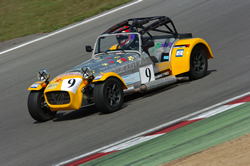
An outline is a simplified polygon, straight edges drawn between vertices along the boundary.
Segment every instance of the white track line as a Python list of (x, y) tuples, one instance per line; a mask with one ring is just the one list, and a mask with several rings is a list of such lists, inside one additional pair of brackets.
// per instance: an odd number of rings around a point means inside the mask
[(87, 23), (97, 19), (105, 16), (120, 10), (126, 8), (130, 6), (138, 3), (144, 1), (142, 0), (138, 0), (134, 2), (128, 4), (112, 10), (108, 12), (97, 16), (86, 20), (77, 24), (71, 26), (54, 32), (49, 34), (45, 36), (31, 41), (20, 45), (4, 51), (0, 52), (0, 55), (17, 49), (25, 46), (36, 42), (44, 39), (49, 37), (60, 33), (71, 29), (76, 27)]
[(59, 166), (67, 163), (72, 162), (76, 160), (90, 155), (99, 152), (104, 151), (104, 150), (112, 147), (122, 143), (140, 136), (151, 132), (162, 128), (165, 127), (170, 126), (174, 124), (182, 121), (187, 120), (195, 116), (210, 110), (220, 106), (222, 105), (230, 102), (248, 95), (250, 95), (250, 92), (248, 92), (230, 99), (224, 101), (214, 105), (198, 111), (180, 118), (166, 123), (156, 127), (140, 133), (136, 135), (129, 137), (114, 143), (100, 148), (92, 151), (73, 158), (66, 161), (64, 161), (55, 165), (55, 166)]
[(201, 114), (190, 119), (187, 120), (190, 121), (197, 119), (202, 119), (207, 118), (212, 116), (223, 112), (229, 109), (240, 106), (241, 105), (245, 103), (243, 102), (244, 103), (240, 103), (229, 105), (224, 105), (219, 107), (207, 112)]

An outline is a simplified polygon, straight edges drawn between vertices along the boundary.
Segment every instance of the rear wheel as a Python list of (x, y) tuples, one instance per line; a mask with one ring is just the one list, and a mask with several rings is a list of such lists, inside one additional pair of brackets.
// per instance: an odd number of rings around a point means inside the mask
[(208, 65), (207, 62), (207, 57), (205, 52), (201, 47), (197, 46), (195, 46), (192, 51), (190, 59), (190, 71), (188, 73), (189, 78), (192, 80), (198, 79), (206, 75)]
[(104, 82), (96, 84), (94, 88), (94, 96), (95, 104), (98, 110), (103, 113), (110, 113), (116, 111), (120, 109), (123, 103), (124, 97), (122, 85), (120, 80), (110, 77), (112, 78), (109, 78)]
[(31, 116), (34, 119), (41, 122), (47, 121), (54, 118), (56, 114), (56, 111), (54, 111), (52, 112), (47, 105), (47, 104), (44, 97), (44, 90), (39, 90), (41, 91), (31, 91), (28, 98), (28, 109)]

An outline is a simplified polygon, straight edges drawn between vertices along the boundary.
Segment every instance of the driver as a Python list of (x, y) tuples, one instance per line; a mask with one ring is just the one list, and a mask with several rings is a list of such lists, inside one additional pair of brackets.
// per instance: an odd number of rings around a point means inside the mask
[(127, 41), (128, 43), (130, 36), (131, 35), (118, 35), (116, 36), (119, 46), (122, 46), (126, 44)]
[[(124, 32), (129, 32), (129, 30), (127, 29), (125, 28), (129, 28), (127, 27), (129, 26), (126, 26), (122, 27), (122, 28), (118, 30), (123, 32), (121, 33), (125, 33), (121, 35), (117, 35), (116, 37), (118, 44), (119, 45), (115, 45), (110, 48), (110, 50), (115, 50), (119, 49), (128, 50), (138, 50), (138, 38), (136, 41), (137, 36), (133, 34), (127, 34)], [(122, 31), (124, 29), (126, 29), (127, 30)]]

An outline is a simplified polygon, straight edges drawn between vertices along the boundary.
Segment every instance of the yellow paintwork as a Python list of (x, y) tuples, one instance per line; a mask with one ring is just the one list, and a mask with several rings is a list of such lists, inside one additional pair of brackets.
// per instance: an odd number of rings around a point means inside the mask
[[(43, 88), (42, 85), (43, 82), (44, 84), (44, 81), (39, 81), (34, 83), (27, 89), (30, 90), (38, 91), (41, 90)], [(31, 88), (33, 84), (34, 85), (35, 84), (40, 84), (35, 88)]]
[(60, 75), (53, 79), (46, 88), (44, 92), (45, 99), (47, 103), (51, 110), (51, 111), (70, 110), (76, 110), (80, 108), (81, 107), (82, 99), (82, 93), (81, 91), (84, 86), (86, 86), (84, 83), (83, 79), (77, 89), (75, 94), (70, 91), (66, 91), (69, 93), (70, 97), (70, 102), (69, 104), (51, 105), (47, 100), (46, 92), (47, 93), (53, 91), (62, 91), (61, 89), (62, 83), (64, 79), (81, 78), (82, 80), (82, 77), (80, 73), (78, 72), (74, 72), (76, 73), (66, 73), (62, 75)]
[[(52, 105), (48, 103), (48, 101), (47, 103), (51, 110), (52, 111), (69, 110), (77, 110), (81, 107), (82, 99), (82, 94), (81, 89), (84, 87), (80, 85), (76, 93), (75, 94), (69, 91), (66, 91), (69, 93), (70, 97), (70, 103), (68, 104)], [(47, 96), (45, 94), (45, 98), (47, 102)]]
[[(51, 111), (70, 110), (77, 110), (81, 107), (82, 101), (82, 88), (86, 85), (84, 80), (79, 72), (74, 72), (76, 73), (66, 73), (62, 75), (60, 75), (53, 79), (47, 86), (44, 91), (44, 96), (47, 103), (51, 110)], [(66, 91), (69, 93), (70, 97), (70, 103), (66, 104), (53, 105), (49, 104), (49, 103), (47, 99), (46, 93), (54, 91), (62, 91), (62, 84), (64, 79), (71, 79), (73, 78), (78, 78), (82, 79), (82, 80), (78, 88), (77, 89), (75, 95), (73, 92), (69, 91)], [(120, 79), (123, 84), (123, 89), (127, 89), (127, 87), (125, 83), (121, 77), (117, 74), (113, 72), (107, 72), (109, 73), (102, 74), (102, 75), (101, 79), (95, 80), (93, 80), (93, 83), (104, 81), (108, 78), (111, 77), (115, 77), (119, 79)], [(38, 83), (37, 88), (31, 88), (31, 87), (33, 84), (30, 86), (28, 90), (41, 90), (42, 88), (42, 81), (38, 81), (40, 82), (35, 82), (37, 85)]]
[(121, 49), (120, 45), (119, 47), (118, 44), (115, 45), (114, 45), (108, 50), (114, 50)]
[(117, 74), (113, 72), (107, 72), (109, 73), (105, 73), (98, 75), (102, 77), (99, 79), (95, 79), (94, 78), (93, 83), (97, 82), (104, 81), (108, 78), (111, 77), (115, 77), (119, 79), (123, 84), (123, 90), (127, 89), (127, 87), (125, 83), (121, 77)]
[(52, 83), (56, 82), (60, 82), (64, 79), (77, 78), (82, 78), (81, 73), (79, 72), (71, 72), (69, 73), (65, 73), (58, 76), (51, 81), (49, 82)]
[[(174, 46), (174, 47), (180, 45), (185, 45), (189, 44), (190, 45), (189, 47), (177, 48), (173, 48), (171, 55), (171, 66), (172, 74), (175, 75), (181, 74), (189, 71), (190, 69), (190, 59), (191, 53), (194, 47), (195, 46), (199, 44), (205, 51), (207, 55), (207, 59), (209, 59), (213, 58), (213, 55), (210, 47), (205, 40), (204, 40), (200, 38), (193, 38), (189, 39), (182, 39), (176, 42)], [(182, 57), (176, 57), (176, 53), (178, 49), (182, 49), (184, 50), (183, 55)]]
[(156, 64), (158, 68), (160, 73), (163, 73), (170, 69), (171, 65), (171, 64), (168, 60), (167, 62), (163, 62), (159, 63)]
[(109, 50), (116, 50), (117, 49), (117, 45), (113, 45), (112, 48), (111, 46)]

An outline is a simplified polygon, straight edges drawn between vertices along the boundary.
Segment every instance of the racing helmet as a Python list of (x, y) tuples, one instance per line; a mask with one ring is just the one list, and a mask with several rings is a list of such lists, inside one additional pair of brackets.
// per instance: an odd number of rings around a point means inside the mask
[[(127, 48), (132, 44), (135, 39), (135, 35), (133, 34), (125, 34), (123, 35), (117, 35), (116, 38), (118, 42), (119, 45), (122, 49)], [(130, 27), (129, 26), (125, 26), (121, 28), (117, 31), (121, 31), (123, 33), (130, 32), (129, 29), (126, 29)]]

